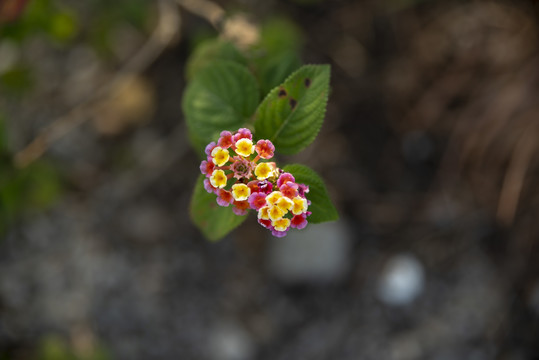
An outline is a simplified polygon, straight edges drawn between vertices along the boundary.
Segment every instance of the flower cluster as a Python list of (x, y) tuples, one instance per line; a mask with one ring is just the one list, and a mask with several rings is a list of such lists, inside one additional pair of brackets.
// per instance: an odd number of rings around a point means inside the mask
[(303, 229), (307, 224), (307, 218), (311, 213), (307, 210), (311, 202), (305, 197), (309, 190), (308, 186), (296, 183), (295, 178), (290, 174), (277, 167), (275, 162), (267, 161), (273, 158), (275, 147), (269, 140), (260, 140), (254, 145), (251, 132), (247, 129), (243, 128), (234, 133), (227, 131), (222, 131), (217, 143), (211, 142), (205, 150), (208, 159), (201, 162), (200, 170), (206, 177), (203, 184), (207, 192), (216, 194), (218, 205), (226, 207), (232, 205), (234, 213), (238, 215), (245, 215), (250, 208), (258, 212), (258, 222), (263, 226), (271, 230), (273, 235), (279, 237), (285, 236), (290, 228)]

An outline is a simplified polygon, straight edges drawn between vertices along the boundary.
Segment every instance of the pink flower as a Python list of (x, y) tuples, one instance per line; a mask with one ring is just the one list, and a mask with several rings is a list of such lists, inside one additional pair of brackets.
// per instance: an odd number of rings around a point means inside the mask
[(209, 179), (204, 179), (204, 186), (205, 190), (209, 193), (214, 193), (216, 189), (216, 188), (212, 186)]
[(275, 148), (271, 141), (267, 140), (259, 140), (255, 146), (255, 150), (260, 157), (264, 159), (271, 159), (274, 155)]
[(270, 229), (272, 228), (271, 224), (271, 220), (263, 219), (258, 219), (258, 223), (262, 225), (264, 227), (268, 229)]
[(291, 199), (297, 196), (298, 194), (298, 184), (288, 181), (279, 187), (279, 189), (283, 195)]
[(249, 205), (248, 201), (234, 201), (234, 205), (233, 210), (234, 213), (239, 216), (246, 215), (248, 211), (249, 207)]
[(217, 198), (216, 200), (219, 206), (228, 207), (230, 204), (234, 202), (234, 199), (232, 195), (229, 191), (222, 189), (218, 189), (216, 193), (217, 194)]
[(278, 231), (274, 229), (270, 230), (272, 231), (272, 235), (276, 237), (280, 237), (279, 238), (286, 236), (288, 231)]
[(304, 213), (302, 214), (296, 215), (292, 218), (290, 226), (293, 228), (302, 229), (306, 227), (308, 223), (307, 219), (306, 218), (306, 213)]
[(219, 146), (224, 149), (227, 149), (233, 145), (234, 145), (234, 141), (232, 133), (228, 131), (222, 131), (220, 135), (220, 137), (218, 141), (218, 146)]
[(241, 139), (244, 138), (251, 140), (252, 140), (252, 134), (250, 130), (245, 128), (240, 128), (234, 136), (233, 138), (234, 142), (236, 142)]
[(207, 162), (206, 160), (202, 161), (200, 165), (200, 169), (201, 173), (207, 177), (209, 177), (212, 175), (214, 168), (215, 170), (215, 165), (212, 161), (211, 158), (208, 158)]
[(261, 208), (266, 205), (266, 195), (263, 193), (259, 192), (255, 192), (250, 195), (248, 202), (251, 208), (258, 211)]
[(293, 174), (288, 173), (284, 172), (286, 173), (281, 174), (278, 180), (277, 181), (277, 185), (279, 188), (285, 183), (288, 181), (293, 183), (295, 182), (295, 178), (291, 175)]
[(206, 155), (209, 156), (210, 156), (213, 149), (217, 146), (215, 142), (211, 142), (206, 146), (205, 151)]

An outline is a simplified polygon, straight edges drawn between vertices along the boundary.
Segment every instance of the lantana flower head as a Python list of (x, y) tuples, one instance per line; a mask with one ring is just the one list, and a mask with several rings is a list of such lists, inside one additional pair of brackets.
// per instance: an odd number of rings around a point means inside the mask
[(270, 162), (274, 155), (275, 147), (270, 140), (261, 139), (254, 143), (251, 130), (242, 128), (233, 133), (229, 131), (222, 131), (218, 140), (207, 145), (205, 149), (207, 159), (202, 161), (200, 165), (200, 171), (205, 176), (204, 187), (207, 192), (215, 194), (217, 205), (226, 207), (231, 206), (234, 213), (239, 216), (246, 215), (250, 209), (257, 212), (258, 222), (264, 227), (270, 230), (275, 237), (284, 237), (290, 228), (302, 229), (308, 224), (307, 218), (311, 213), (307, 210), (310, 203), (306, 196), (309, 191), (308, 186), (296, 182), (294, 176), (277, 167), (276, 162)]

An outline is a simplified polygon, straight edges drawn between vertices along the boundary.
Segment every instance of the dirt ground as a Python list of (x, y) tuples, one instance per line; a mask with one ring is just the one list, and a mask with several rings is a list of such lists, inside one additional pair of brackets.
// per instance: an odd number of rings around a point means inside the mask
[[(44, 156), (57, 166), (66, 186), (62, 196), (48, 211), (29, 214), (13, 225), (0, 245), (0, 359), (33, 359), (43, 338), (55, 333), (83, 359), (98, 345), (106, 348), (112, 359), (206, 359), (225, 360), (344, 359), (539, 360), (539, 157), (539, 54), (537, 1), (316, 1), (306, 5), (299, 2), (246, 0), (220, 3), (226, 8), (237, 7), (250, 12), (256, 20), (268, 14), (283, 14), (293, 19), (305, 35), (304, 62), (332, 64), (331, 94), (324, 124), (316, 142), (299, 155), (279, 158), (283, 162), (302, 162), (314, 168), (325, 180), (342, 219), (335, 223), (316, 225), (275, 240), (251, 218), (219, 243), (207, 242), (189, 220), (188, 205), (198, 170), (198, 157), (188, 143), (181, 107), (185, 63), (190, 50), (190, 39), (209, 24), (195, 15), (182, 11), (181, 36), (140, 74), (138, 105), (148, 96), (149, 119), (119, 130), (100, 126), (96, 118), (115, 116), (100, 110), (54, 143)], [(74, 105), (66, 84), (71, 75), (63, 54), (38, 48), (46, 53), (50, 89), (6, 105), (15, 149), (21, 149), (38, 131)], [(95, 82), (108, 76), (110, 69), (99, 67), (90, 71)]]

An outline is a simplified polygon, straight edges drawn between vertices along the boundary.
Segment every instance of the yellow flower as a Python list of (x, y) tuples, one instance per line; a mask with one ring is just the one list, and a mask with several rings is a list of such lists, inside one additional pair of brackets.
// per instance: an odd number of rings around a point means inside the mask
[(278, 199), (275, 205), (276, 206), (280, 208), (285, 214), (293, 207), (294, 203), (292, 200), (287, 197), (283, 196), (282, 197)]
[(235, 143), (236, 149), (235, 148), (236, 153), (244, 157), (247, 157), (253, 154), (255, 147), (252, 142), (252, 140), (245, 138), (243, 138), (239, 140)]
[(283, 210), (277, 206), (271, 206), (269, 209), (268, 214), (269, 218), (273, 221), (275, 221), (283, 218), (284, 214), (285, 214)]
[(290, 225), (291, 222), (290, 219), (284, 218), (279, 219), (271, 222), (274, 227), (276, 231), (286, 231)]
[(258, 219), (267, 220), (269, 220), (269, 207), (267, 206), (263, 206), (265, 207), (260, 208), (258, 212)]
[(226, 186), (227, 182), (227, 177), (224, 171), (222, 170), (214, 170), (210, 178), (210, 181), (211, 185), (217, 188), (222, 188)]
[(282, 193), (279, 191), (273, 191), (273, 192), (266, 196), (266, 203), (272, 206), (274, 206), (277, 202), (279, 199), (283, 197)]
[(212, 150), (211, 154), (213, 163), (217, 165), (217, 166), (221, 166), (225, 164), (229, 159), (229, 154), (228, 150), (222, 148), (217, 146)]
[(271, 176), (272, 175), (273, 167), (267, 163), (263, 162), (257, 165), (255, 169), (255, 176), (256, 174), (258, 180), (264, 180)]
[(299, 196), (298, 196), (293, 199), (293, 203), (292, 212), (294, 215), (298, 215), (307, 211), (308, 205), (308, 204), (306, 199)]
[(237, 183), (232, 186), (232, 194), (235, 200), (238, 201), (243, 201), (248, 199), (251, 193), (251, 192), (250, 188), (246, 185), (241, 183)]

